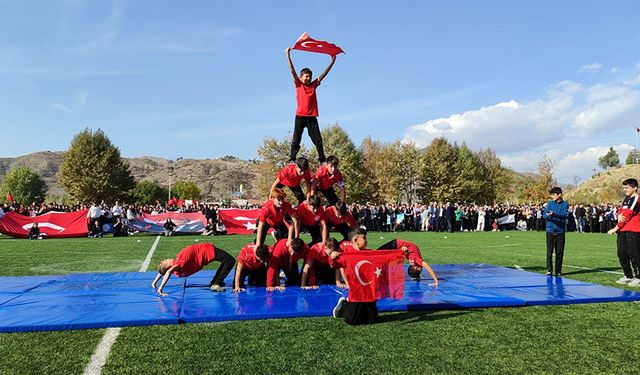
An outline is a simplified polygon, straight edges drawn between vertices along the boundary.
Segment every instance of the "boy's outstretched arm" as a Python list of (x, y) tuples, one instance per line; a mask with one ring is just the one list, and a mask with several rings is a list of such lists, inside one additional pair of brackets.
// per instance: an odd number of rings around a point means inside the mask
[(174, 265), (166, 271), (163, 279), (157, 290), (158, 295), (163, 296), (168, 296), (168, 294), (163, 292), (164, 287), (168, 281), (173, 271), (180, 267), (178, 265)]
[(336, 60), (336, 58), (335, 54), (332, 58), (331, 62), (318, 78), (318, 81), (321, 82), (329, 72), (333, 66)]
[(289, 67), (292, 75), (294, 77), (294, 81), (299, 81), (299, 77), (297, 75), (293, 64), (290, 55), (291, 47), (289, 47), (285, 50), (287, 58)]
[(425, 262), (423, 262), (423, 266), (431, 276), (434, 281), (431, 285), (430, 283), (429, 286), (437, 287), (439, 284), (438, 278), (437, 277), (435, 273), (429, 265)]

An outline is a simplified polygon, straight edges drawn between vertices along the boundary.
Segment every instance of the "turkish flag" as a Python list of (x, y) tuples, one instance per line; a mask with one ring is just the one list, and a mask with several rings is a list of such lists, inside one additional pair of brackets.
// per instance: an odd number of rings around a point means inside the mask
[(7, 201), (13, 204), (14, 203), (14, 199), (10, 192), (8, 192), (6, 197)]
[(260, 213), (260, 209), (243, 210), (239, 209), (222, 209), (218, 211), (218, 219), (224, 224), (228, 234), (252, 234), (256, 227), (256, 221)]
[(0, 233), (19, 238), (27, 238), (31, 228), (34, 222), (39, 223), (40, 232), (47, 238), (87, 237), (88, 230), (86, 219), (88, 210), (84, 210), (71, 212), (49, 212), (40, 216), (30, 217), (21, 215), (13, 212), (9, 212), (0, 219)]
[(382, 298), (402, 299), (403, 295), (405, 278), (404, 273), (404, 253), (400, 250), (379, 250), (375, 251), (365, 250), (346, 253), (340, 255), (338, 264), (344, 268), (346, 277), (349, 285), (349, 291), (348, 298), (349, 302), (373, 302)]
[(292, 49), (311, 52), (321, 53), (330, 55), (335, 56), (339, 54), (344, 52), (341, 48), (334, 44), (325, 41), (321, 41), (313, 39), (305, 32), (301, 36), (296, 42)]

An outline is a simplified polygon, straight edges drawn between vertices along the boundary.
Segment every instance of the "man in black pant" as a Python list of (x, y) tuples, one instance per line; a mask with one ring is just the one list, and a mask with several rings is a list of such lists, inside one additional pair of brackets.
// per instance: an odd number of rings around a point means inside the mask
[(638, 182), (635, 178), (627, 179), (623, 182), (623, 190), (625, 197), (622, 205), (618, 211), (618, 220), (617, 225), (607, 232), (611, 235), (618, 232), (617, 245), (617, 252), (620, 263), (624, 273), (624, 276), (617, 280), (616, 283), (635, 287), (640, 287), (640, 263), (640, 205), (638, 191)]
[(568, 214), (568, 202), (562, 199), (562, 190), (558, 187), (554, 187), (549, 192), (552, 199), (547, 202), (543, 215), (546, 220), (547, 265), (547, 270), (546, 275), (550, 277), (553, 273), (553, 265), (552, 258), (554, 250), (556, 254), (555, 271), (557, 276), (562, 276), (562, 266), (565, 243), (566, 221)]

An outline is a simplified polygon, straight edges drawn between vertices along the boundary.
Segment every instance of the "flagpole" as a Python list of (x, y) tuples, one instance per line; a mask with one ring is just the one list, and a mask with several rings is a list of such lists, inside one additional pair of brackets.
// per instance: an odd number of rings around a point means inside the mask
[(636, 142), (634, 156), (634, 163), (637, 164), (638, 162), (638, 127), (636, 127), (635, 132), (635, 138)]

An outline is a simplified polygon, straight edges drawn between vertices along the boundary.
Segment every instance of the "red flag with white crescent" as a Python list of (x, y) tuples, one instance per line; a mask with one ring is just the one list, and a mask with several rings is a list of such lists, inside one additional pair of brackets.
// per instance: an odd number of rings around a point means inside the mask
[(324, 41), (316, 40), (312, 38), (305, 32), (296, 42), (292, 49), (310, 52), (321, 53), (330, 55), (335, 56), (339, 54), (344, 52), (340, 47), (334, 44)]
[(86, 217), (87, 218), (88, 209), (74, 212), (50, 212), (39, 216), (31, 217), (25, 216), (12, 212), (5, 214), (0, 220), (0, 233), (19, 238), (27, 238), (34, 222), (39, 223), (40, 232), (46, 238), (86, 237), (88, 232)]
[(259, 216), (261, 209), (251, 209), (247, 210), (241, 209), (220, 209), (218, 212), (218, 218), (224, 225), (228, 234), (252, 234), (257, 229), (256, 222)]
[(349, 287), (348, 301), (352, 302), (372, 302), (382, 298), (402, 299), (404, 290), (404, 262), (405, 258), (402, 250), (378, 250), (374, 251), (365, 250), (340, 254), (337, 265), (344, 268)]

